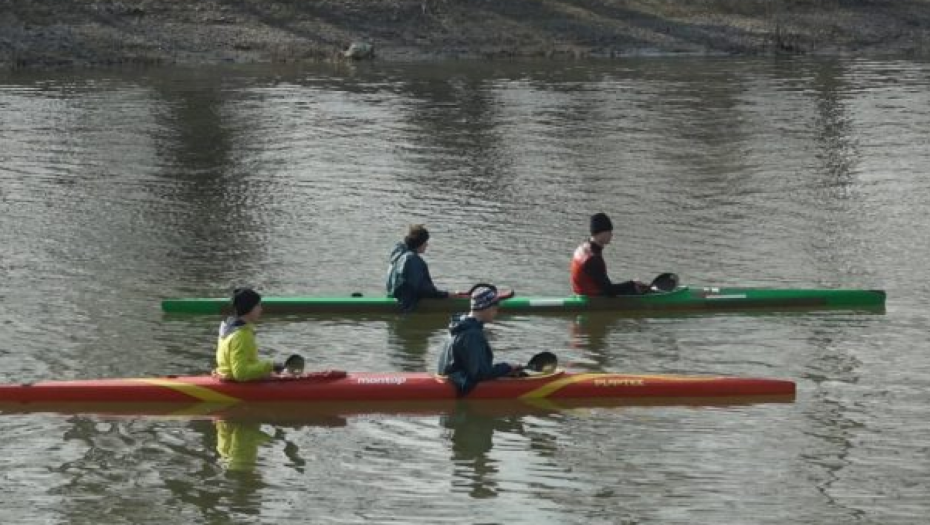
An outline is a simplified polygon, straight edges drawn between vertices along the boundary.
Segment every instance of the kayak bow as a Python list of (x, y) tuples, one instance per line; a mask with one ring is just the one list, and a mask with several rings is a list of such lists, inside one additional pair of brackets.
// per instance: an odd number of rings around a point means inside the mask
[[(501, 313), (572, 313), (598, 311), (612, 311), (644, 315), (666, 312), (769, 310), (882, 309), (885, 303), (886, 293), (880, 290), (834, 289), (784, 289), (750, 288), (681, 287), (673, 291), (636, 296), (602, 297), (575, 296), (565, 297), (515, 297), (501, 302)], [(392, 314), (401, 313), (395, 299), (387, 297), (265, 297), (262, 301), (264, 312), (272, 314)], [(229, 298), (181, 298), (164, 300), (160, 305), (165, 313), (201, 314), (221, 314), (229, 312)], [(414, 312), (420, 313), (441, 312), (450, 313), (469, 310), (469, 300), (464, 298), (422, 299)]]

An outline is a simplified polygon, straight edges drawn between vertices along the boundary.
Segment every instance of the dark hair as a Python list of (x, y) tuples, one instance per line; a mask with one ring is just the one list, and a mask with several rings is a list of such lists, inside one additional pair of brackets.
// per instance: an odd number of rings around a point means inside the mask
[(415, 250), (427, 242), (430, 236), (428, 231), (423, 224), (417, 224), (415, 225), (411, 225), (407, 234), (404, 239), (405, 244), (412, 250)]
[(234, 290), (232, 300), (233, 306), (236, 316), (242, 316), (247, 314), (259, 304), (262, 296), (252, 289), (250, 288), (238, 288)]

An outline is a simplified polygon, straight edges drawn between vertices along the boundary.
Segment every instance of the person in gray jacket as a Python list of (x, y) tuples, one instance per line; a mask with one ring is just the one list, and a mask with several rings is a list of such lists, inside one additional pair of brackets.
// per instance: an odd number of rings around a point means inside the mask
[(449, 298), (449, 292), (437, 289), (432, 280), (427, 264), (421, 256), (427, 249), (429, 237), (429, 233), (423, 225), (412, 225), (403, 242), (397, 244), (390, 255), (386, 284), (388, 296), (397, 299), (402, 310), (406, 312), (412, 311), (416, 306), (419, 300), (423, 298)]

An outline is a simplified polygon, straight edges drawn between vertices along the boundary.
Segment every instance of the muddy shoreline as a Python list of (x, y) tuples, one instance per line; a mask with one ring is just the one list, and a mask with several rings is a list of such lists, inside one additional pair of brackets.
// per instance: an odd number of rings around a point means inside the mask
[(930, 57), (930, 0), (688, 0), (551, 0), (469, 0), (214, 0), (191, 2), (144, 0), (102, 1), (0, 0), (0, 69), (175, 64), (258, 63), (346, 60), (345, 52), (353, 43), (373, 46), (373, 60), (410, 61), (451, 59), (562, 58), (576, 59), (655, 54), (674, 55), (856, 54)]

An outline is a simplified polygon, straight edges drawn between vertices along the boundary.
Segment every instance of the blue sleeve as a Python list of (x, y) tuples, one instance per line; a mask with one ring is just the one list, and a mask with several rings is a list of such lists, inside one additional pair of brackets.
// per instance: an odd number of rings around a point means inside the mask
[(456, 350), (459, 354), (454, 357), (470, 380), (476, 382), (481, 380), (490, 378), (493, 371), (491, 359), (485, 349), (486, 340), (481, 332), (475, 331), (470, 331), (461, 335), (461, 343)]
[(514, 370), (511, 365), (507, 363), (498, 363), (493, 365), (492, 374), (492, 378), (497, 378), (507, 376)]
[(421, 257), (417, 256), (410, 258), (406, 267), (406, 278), (411, 288), (416, 291), (417, 297), (436, 298), (444, 298), (448, 296), (448, 293), (437, 289), (432, 280), (428, 267)]
[(458, 362), (462, 364), (465, 372), (472, 381), (479, 381), (506, 376), (512, 371), (512, 367), (506, 363), (493, 364), (493, 355), (483, 333), (475, 331), (464, 334), (461, 346), (463, 354), (467, 352), (467, 356), (456, 356)]

